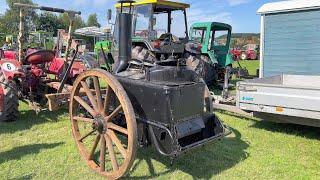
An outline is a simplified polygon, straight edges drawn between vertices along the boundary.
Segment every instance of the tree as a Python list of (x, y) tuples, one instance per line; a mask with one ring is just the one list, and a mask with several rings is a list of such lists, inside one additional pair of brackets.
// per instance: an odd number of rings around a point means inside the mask
[[(16, 3), (33, 4), (32, 0), (6, 0), (7, 3), (9, 7), (6, 11), (4, 15), (0, 17), (0, 24), (1, 24), (0, 28), (1, 32), (8, 34), (17, 34), (19, 27), (19, 20), (20, 12), (19, 8), (16, 7), (12, 4)], [(31, 27), (32, 29), (33, 21), (37, 16), (37, 14), (32, 10), (28, 10), (27, 12), (26, 10), (25, 23), (25, 29), (26, 33)]]
[(66, 29), (67, 27), (62, 24), (57, 15), (53, 13), (45, 12), (40, 14), (35, 23), (36, 29), (37, 30), (42, 30), (47, 32), (51, 32), (55, 34), (53, 35), (56, 36), (58, 31), (58, 29)]
[[(68, 30), (69, 25), (70, 23), (69, 19), (68, 14), (64, 13), (65, 14), (60, 14), (58, 18), (59, 22), (63, 25), (61, 26), (65, 28), (62, 29)], [(85, 27), (85, 23), (81, 17), (82, 16), (76, 16), (75, 19), (74, 26), (74, 30), (84, 27)]]
[(87, 26), (90, 27), (92, 26), (101, 27), (101, 26), (98, 21), (97, 16), (97, 15), (95, 12), (94, 14), (90, 14), (87, 21)]

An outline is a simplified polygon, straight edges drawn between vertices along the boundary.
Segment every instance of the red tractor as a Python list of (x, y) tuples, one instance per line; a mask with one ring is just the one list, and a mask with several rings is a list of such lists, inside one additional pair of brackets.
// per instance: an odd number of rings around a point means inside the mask
[[(89, 66), (83, 61), (76, 59), (77, 49), (75, 54), (71, 59), (67, 53), (64, 58), (57, 57), (57, 49), (53, 50), (21, 49), (23, 47), (23, 37), (19, 36), (19, 56), (17, 56), (15, 51), (8, 51), (0, 50), (1, 59), (0, 64), (0, 121), (11, 121), (17, 118), (18, 112), (19, 99), (29, 104), (31, 108), (37, 112), (43, 109), (44, 106), (49, 105), (49, 110), (56, 110), (65, 100), (65, 96), (71, 91), (73, 82), (79, 74), (86, 70)], [(24, 27), (24, 17), (23, 8), (30, 8), (62, 13), (68, 13), (70, 20), (69, 42), (71, 42), (72, 25), (75, 17), (79, 12), (65, 10), (47, 7), (40, 7), (31, 5), (15, 4), (22, 12), (20, 18), (20, 27)], [(23, 32), (23, 28), (20, 28), (20, 35), (24, 34)], [(70, 44), (65, 51), (69, 53)]]
[(232, 54), (235, 60), (258, 60), (260, 55), (260, 48), (258, 44), (248, 44), (239, 49), (233, 49), (231, 50), (231, 54)]

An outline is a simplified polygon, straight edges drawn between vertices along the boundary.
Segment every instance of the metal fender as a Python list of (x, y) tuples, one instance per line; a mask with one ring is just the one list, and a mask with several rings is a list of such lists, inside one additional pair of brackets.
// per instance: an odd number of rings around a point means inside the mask
[(21, 64), (18, 61), (9, 59), (4, 59), (0, 60), (0, 68), (4, 75), (5, 75), (6, 79), (11, 80), (15, 77), (23, 77), (25, 74), (23, 72)]

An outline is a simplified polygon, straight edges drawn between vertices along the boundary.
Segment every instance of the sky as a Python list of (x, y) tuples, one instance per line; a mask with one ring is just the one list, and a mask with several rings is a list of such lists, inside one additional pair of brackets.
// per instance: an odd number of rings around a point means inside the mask
[[(222, 22), (230, 24), (233, 26), (233, 32), (240, 33), (258, 33), (260, 30), (260, 17), (256, 13), (259, 8), (265, 3), (278, 1), (280, 0), (172, 0), (177, 1), (189, 3), (191, 6), (191, 8), (187, 10), (188, 18), (189, 25), (197, 21), (211, 21)], [(76, 10), (80, 10), (82, 13), (82, 17), (86, 20), (89, 14), (93, 13), (97, 13), (98, 17), (99, 23), (106, 27), (107, 23), (107, 9), (114, 9), (115, 0), (33, 0), (33, 2), (43, 6), (50, 6), (60, 8)], [(7, 7), (5, 0), (0, 0), (0, 13), (4, 13)]]

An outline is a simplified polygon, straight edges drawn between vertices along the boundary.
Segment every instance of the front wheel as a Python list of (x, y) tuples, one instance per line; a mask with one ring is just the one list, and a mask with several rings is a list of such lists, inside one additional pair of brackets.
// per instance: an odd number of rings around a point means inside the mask
[(0, 68), (0, 122), (5, 122), (17, 120), (16, 119), (19, 113), (18, 112), (19, 100), (17, 94), (14, 89), (15, 85), (13, 82), (8, 81), (3, 73)]
[[(135, 159), (137, 148), (137, 128), (135, 114), (131, 102), (122, 86), (114, 76), (107, 72), (102, 70), (89, 70), (79, 75), (74, 84), (70, 99), (69, 112), (72, 125), (73, 136), (82, 157), (91, 169), (103, 176), (109, 179), (117, 179), (128, 173)], [(88, 78), (93, 80), (93, 86), (92, 88), (86, 83)]]

